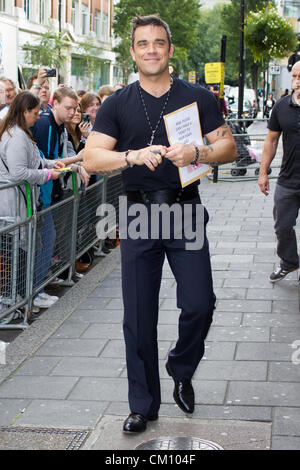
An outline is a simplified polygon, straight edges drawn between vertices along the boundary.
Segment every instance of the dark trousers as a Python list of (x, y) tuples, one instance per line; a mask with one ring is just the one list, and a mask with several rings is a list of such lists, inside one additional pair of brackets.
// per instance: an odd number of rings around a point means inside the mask
[[(208, 242), (205, 234), (203, 248), (196, 250), (186, 250), (186, 238), (176, 239), (173, 235), (169, 238), (149, 239), (121, 239), (122, 273), (122, 281), (124, 308), (124, 321), (123, 325), (126, 348), (127, 369), (129, 388), (129, 403), (131, 412), (139, 413), (148, 416), (156, 414), (159, 409), (161, 401), (158, 359), (157, 332), (159, 297), (163, 263), (166, 256), (177, 283), (177, 305), (181, 312), (179, 317), (178, 338), (175, 348), (170, 352), (168, 360), (173, 374), (181, 381), (190, 381), (204, 353), (204, 341), (210, 326), (215, 305)], [(200, 202), (196, 198), (193, 202), (193, 222), (195, 222), (195, 206)], [(208, 215), (205, 209), (205, 227), (208, 220)], [(134, 219), (129, 217), (128, 222)]]
[(273, 213), (275, 225), (274, 227), (277, 238), (277, 253), (280, 259), (280, 264), (283, 269), (290, 269), (299, 266), (299, 259), (297, 247), (297, 240), (295, 230), (296, 223), (300, 206), (300, 190), (291, 189), (277, 184), (276, 187), (274, 197), (274, 206)]

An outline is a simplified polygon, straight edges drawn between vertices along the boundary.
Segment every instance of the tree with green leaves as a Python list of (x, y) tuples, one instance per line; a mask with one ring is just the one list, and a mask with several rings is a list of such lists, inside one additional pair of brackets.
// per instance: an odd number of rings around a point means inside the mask
[(189, 50), (189, 66), (190, 70), (195, 70), (200, 79), (200, 83), (204, 81), (204, 64), (211, 62), (219, 62), (220, 58), (220, 47), (222, 35), (222, 17), (223, 5), (217, 3), (212, 9), (204, 8), (200, 10), (201, 14), (198, 26), (197, 41), (194, 47)]
[[(226, 71), (226, 78), (233, 84), (238, 84), (238, 77), (239, 71), (238, 66), (240, 55), (240, 51), (239, 47), (240, 41), (240, 22), (241, 0), (231, 0), (231, 2), (224, 5), (222, 13), (222, 31), (227, 37)], [(246, 47), (245, 50), (245, 61), (246, 83), (256, 90), (257, 88), (259, 71), (261, 70), (261, 65), (256, 62), (250, 49)], [(245, 21), (249, 12), (257, 12), (266, 6), (266, 4), (273, 4), (273, 1), (259, 0), (247, 0), (245, 3)]]
[(127, 77), (134, 67), (129, 49), (131, 44), (130, 37), (131, 28), (130, 23), (132, 18), (137, 15), (144, 16), (144, 15), (157, 14), (169, 25), (172, 33), (172, 42), (175, 48), (174, 56), (170, 62), (178, 74), (188, 69), (188, 50), (193, 47), (197, 40), (197, 30), (200, 17), (200, 0), (150, 0), (146, 3), (139, 0), (120, 0), (115, 7), (114, 32), (116, 37), (120, 38), (119, 42), (114, 49), (117, 54), (117, 61), (127, 73)]
[(283, 58), (296, 49), (297, 41), (297, 36), (290, 22), (279, 14), (278, 10), (273, 5), (268, 5), (268, 6), (256, 12), (250, 11), (246, 18), (245, 37), (245, 42), (252, 53), (255, 61), (264, 64), (268, 64), (271, 60)]
[(52, 24), (49, 24), (45, 33), (40, 34), (35, 43), (26, 42), (23, 46), (23, 50), (25, 50), (25, 61), (36, 67), (44, 66), (59, 69), (63, 66), (67, 56), (66, 52), (70, 49), (71, 45), (67, 40), (65, 40), (61, 32), (56, 33)]

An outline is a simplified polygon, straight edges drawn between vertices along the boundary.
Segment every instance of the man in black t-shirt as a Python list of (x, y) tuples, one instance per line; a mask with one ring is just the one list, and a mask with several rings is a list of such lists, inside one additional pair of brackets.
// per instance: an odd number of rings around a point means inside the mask
[[(161, 209), (170, 207), (183, 215), (185, 226), (197, 226), (197, 215), (201, 206), (197, 181), (185, 188), (181, 187), (178, 168), (202, 162), (214, 165), (232, 161), (237, 157), (234, 140), (220, 113), (214, 96), (207, 90), (170, 77), (168, 62), (173, 53), (169, 28), (158, 16), (147, 17), (136, 17), (133, 21), (131, 54), (138, 68), (140, 80), (116, 92), (105, 100), (99, 109), (93, 130), (88, 139), (84, 156), (84, 164), (87, 171), (106, 174), (115, 170), (121, 171), (127, 198), (127, 211), (128, 233), (120, 235), (122, 266), (122, 283), (124, 306), (124, 331), (128, 377), (130, 414), (124, 424), (123, 431), (129, 433), (146, 430), (147, 421), (157, 419), (161, 400), (158, 363), (157, 330), (159, 293), (163, 263), (166, 255), (177, 283), (177, 302), (181, 312), (179, 319), (179, 336), (176, 345), (169, 353), (166, 367), (174, 382), (174, 398), (179, 407), (188, 414), (194, 411), (194, 394), (191, 379), (204, 353), (204, 341), (210, 326), (215, 305), (208, 244), (205, 234), (205, 226), (208, 220), (207, 210), (203, 209), (204, 244), (196, 249), (188, 249), (186, 232), (179, 238), (175, 221), (170, 219), (169, 234), (162, 233), (166, 211), (157, 227), (153, 227), (152, 213), (157, 206)], [(163, 116), (193, 103), (197, 103), (203, 136), (207, 137), (210, 144), (201, 146), (176, 143), (170, 146), (164, 123)], [(143, 217), (138, 220), (142, 236), (136, 237), (130, 230), (138, 218), (131, 214), (137, 205)]]
[(265, 141), (260, 168), (260, 173), (258, 183), (262, 192), (267, 196), (269, 192), (269, 181), (267, 173), (271, 163), (275, 156), (280, 136), (282, 133), (283, 147), (283, 158), (274, 196), (274, 208), (273, 212), (275, 225), (275, 231), (277, 238), (277, 253), (280, 259), (280, 265), (269, 277), (270, 282), (276, 282), (281, 280), (289, 273), (299, 268), (299, 260), (296, 235), (294, 228), (296, 223), (300, 206), (300, 62), (297, 62), (292, 69), (292, 85), (293, 93), (280, 99), (274, 106), (268, 126), (269, 131)]

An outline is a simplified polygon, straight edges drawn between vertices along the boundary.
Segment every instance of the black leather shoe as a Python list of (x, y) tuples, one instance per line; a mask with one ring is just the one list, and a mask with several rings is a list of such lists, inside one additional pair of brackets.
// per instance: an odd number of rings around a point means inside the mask
[(185, 412), (190, 414), (194, 412), (194, 391), (191, 382), (182, 382), (178, 381), (176, 377), (173, 374), (168, 363), (166, 363), (166, 369), (169, 375), (173, 378), (175, 387), (174, 388), (173, 396), (175, 401), (180, 408)]
[(143, 415), (134, 413), (131, 413), (127, 418), (124, 423), (123, 430), (123, 432), (128, 433), (134, 433), (141, 432), (146, 430), (148, 418)]

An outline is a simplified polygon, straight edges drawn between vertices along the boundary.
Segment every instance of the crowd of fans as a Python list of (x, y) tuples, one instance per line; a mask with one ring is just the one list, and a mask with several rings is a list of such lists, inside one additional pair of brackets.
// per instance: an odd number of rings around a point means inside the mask
[[(70, 167), (72, 171), (78, 173), (78, 177), (85, 186), (95, 182), (101, 177), (97, 175), (89, 176), (81, 165), (83, 151), (87, 137), (92, 130), (98, 109), (103, 101), (118, 89), (126, 85), (120, 84), (115, 86), (103, 85), (97, 92), (81, 90), (75, 91), (71, 86), (61, 85), (51, 94), (50, 78), (47, 73), (47, 69), (42, 67), (27, 82), (27, 91), (18, 90), (12, 80), (6, 77), (0, 77), (0, 183), (11, 182), (18, 184), (24, 181), (38, 185), (37, 204), (40, 209), (45, 209), (70, 196), (70, 186), (68, 182), (68, 174), (63, 175), (59, 172), (65, 166)], [(40, 286), (47, 275), (54, 253), (60, 258), (60, 249), (57, 245), (66, 230), (67, 214), (61, 214), (58, 225), (51, 211), (47, 211), (39, 220), (35, 257), (35, 270), (34, 287)], [(13, 189), (1, 190), (2, 203), (0, 210), (0, 217), (4, 218), (15, 215), (15, 194)], [(33, 300), (35, 310), (49, 307), (57, 301), (59, 297), (47, 294), (44, 290), (40, 290)], [(77, 279), (90, 267), (91, 257), (87, 259), (83, 256), (76, 264), (75, 275)], [(26, 195), (21, 200), (21, 216), (26, 217)], [(21, 243), (19, 257), (25, 266), (26, 253)], [(103, 246), (104, 253), (108, 253), (113, 246)], [(1, 253), (1, 243), (7, 242), (0, 236), (0, 255)], [(19, 295), (25, 295), (21, 288)]]

